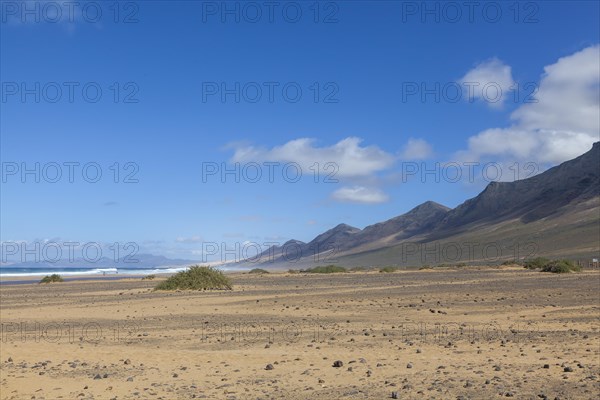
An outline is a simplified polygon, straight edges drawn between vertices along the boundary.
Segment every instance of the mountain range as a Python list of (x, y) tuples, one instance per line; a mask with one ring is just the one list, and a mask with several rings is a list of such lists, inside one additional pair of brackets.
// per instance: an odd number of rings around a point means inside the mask
[(399, 216), (360, 229), (343, 223), (317, 236), (307, 243), (293, 239), (278, 247), (273, 247), (251, 260), (238, 263), (242, 267), (281, 268), (293, 269), (326, 264), (335, 264), (347, 266), (418, 265), (464, 262), (478, 264), (541, 256), (579, 259), (598, 258), (600, 251), (600, 142), (596, 142), (588, 152), (572, 160), (563, 163), (533, 177), (512, 182), (492, 182), (477, 196), (452, 209), (432, 201), (428, 201)]

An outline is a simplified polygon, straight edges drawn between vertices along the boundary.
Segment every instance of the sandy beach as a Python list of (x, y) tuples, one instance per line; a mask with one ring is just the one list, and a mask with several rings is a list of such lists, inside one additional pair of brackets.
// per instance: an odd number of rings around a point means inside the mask
[(381, 273), (232, 275), (234, 291), (190, 292), (152, 292), (156, 281), (126, 280), (4, 286), (0, 288), (2, 333), (1, 399), (384, 399), (463, 398), (476, 399), (503, 398), (596, 399), (600, 389), (599, 271), (556, 275), (511, 268), (453, 269)]

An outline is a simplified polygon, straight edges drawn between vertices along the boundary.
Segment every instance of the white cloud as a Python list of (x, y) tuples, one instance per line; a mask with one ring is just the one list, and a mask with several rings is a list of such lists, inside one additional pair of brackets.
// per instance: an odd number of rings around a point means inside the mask
[(193, 236), (188, 238), (184, 237), (178, 237), (176, 240), (177, 243), (187, 243), (185, 244), (199, 243), (203, 241), (202, 237), (198, 236)]
[(388, 201), (388, 196), (380, 190), (375, 188), (369, 188), (361, 186), (355, 186), (351, 187), (343, 187), (337, 190), (332, 194), (332, 198), (337, 201), (370, 204), (382, 203)]
[(407, 143), (403, 149), (400, 156), (404, 160), (420, 160), (429, 158), (433, 153), (432, 147), (429, 143), (422, 139), (416, 139), (410, 138)]
[(475, 161), (492, 157), (508, 160), (523, 160), (541, 163), (559, 163), (577, 157), (591, 148), (593, 143), (600, 140), (600, 101), (598, 93), (600, 82), (600, 46), (596, 45), (560, 59), (554, 64), (545, 67), (539, 85), (539, 89), (534, 96), (536, 101), (522, 105), (511, 114), (512, 125), (508, 127), (487, 129), (468, 139), (468, 150), (458, 153), (459, 158)]
[(505, 64), (500, 60), (496, 58), (492, 58), (479, 64), (474, 68), (467, 72), (465, 76), (458, 81), (462, 84), (465, 95), (464, 97), (471, 101), (475, 99), (481, 99), (486, 102), (488, 106), (498, 108), (502, 106), (515, 82), (512, 77), (511, 67)]
[[(256, 147), (249, 145), (234, 144), (234, 154), (230, 162), (262, 162), (266, 161), (288, 163), (294, 162), (299, 164), (303, 171), (309, 171), (315, 163), (319, 163), (322, 170), (326, 163), (334, 163), (339, 170), (335, 173), (335, 177), (364, 177), (389, 168), (394, 163), (394, 157), (376, 146), (360, 146), (362, 139), (354, 137), (348, 137), (331, 146), (325, 147), (318, 147), (314, 145), (314, 139), (304, 138), (292, 140), (280, 146), (276, 146), (270, 149)], [(328, 169), (325, 173), (332, 171)]]
[[(314, 139), (302, 138), (291, 140), (281, 145), (270, 148), (260, 147), (245, 143), (232, 143), (226, 147), (234, 149), (234, 153), (230, 160), (231, 163), (247, 163), (251, 162), (262, 163), (266, 162), (295, 163), (299, 164), (304, 174), (314, 174), (315, 163), (318, 163), (321, 176), (336, 180), (343, 184), (351, 183), (355, 185), (351, 187), (343, 187), (331, 194), (331, 198), (337, 201), (363, 203), (380, 203), (388, 200), (388, 196), (378, 188), (383, 182), (378, 173), (391, 169), (399, 157), (405, 160), (416, 160), (428, 158), (433, 154), (432, 147), (423, 139), (409, 139), (401, 152), (394, 155), (376, 146), (361, 146), (362, 139), (355, 137), (347, 137), (333, 145), (317, 147)], [(326, 163), (334, 163), (334, 168)]]

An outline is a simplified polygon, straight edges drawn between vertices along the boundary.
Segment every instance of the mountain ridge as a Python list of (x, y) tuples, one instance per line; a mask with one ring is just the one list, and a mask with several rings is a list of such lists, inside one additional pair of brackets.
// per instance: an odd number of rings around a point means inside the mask
[[(429, 200), (418, 205), (404, 214), (359, 229), (343, 223), (318, 235), (308, 243), (301, 244), (291, 259), (304, 259), (309, 265), (308, 256), (334, 252), (349, 261), (354, 255), (376, 254), (378, 250), (392, 249), (410, 239), (423, 243), (449, 239), (466, 235), (476, 235), (478, 231), (488, 236), (495, 226), (510, 238), (511, 231), (502, 230), (507, 226), (514, 225), (514, 231), (533, 224), (543, 233), (548, 230), (544, 223), (548, 218), (563, 218), (574, 213), (585, 213), (587, 209), (599, 211), (596, 218), (593, 213), (587, 213), (585, 218), (597, 220), (600, 228), (600, 172), (600, 142), (596, 142), (589, 151), (574, 159), (566, 161), (532, 177), (511, 182), (490, 182), (480, 194), (451, 209), (434, 201)], [(270, 261), (274, 266), (287, 260), (276, 257)], [(599, 235), (582, 239), (588, 243)], [(379, 264), (375, 256), (371, 263)], [(584, 220), (579, 226), (586, 225)], [(568, 224), (568, 217), (563, 223)]]

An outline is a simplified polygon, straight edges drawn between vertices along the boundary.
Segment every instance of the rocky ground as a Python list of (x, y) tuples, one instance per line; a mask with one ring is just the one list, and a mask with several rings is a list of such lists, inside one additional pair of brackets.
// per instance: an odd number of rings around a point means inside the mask
[(519, 269), (486, 267), (479, 269), (405, 271), (392, 273), (301, 274), (233, 275), (234, 291), (153, 293), (155, 281), (129, 280), (0, 286), (0, 318), (2, 325), (0, 365), (0, 398), (5, 399), (375, 399), (397, 398), (402, 399), (600, 399), (600, 271), (557, 275)]

